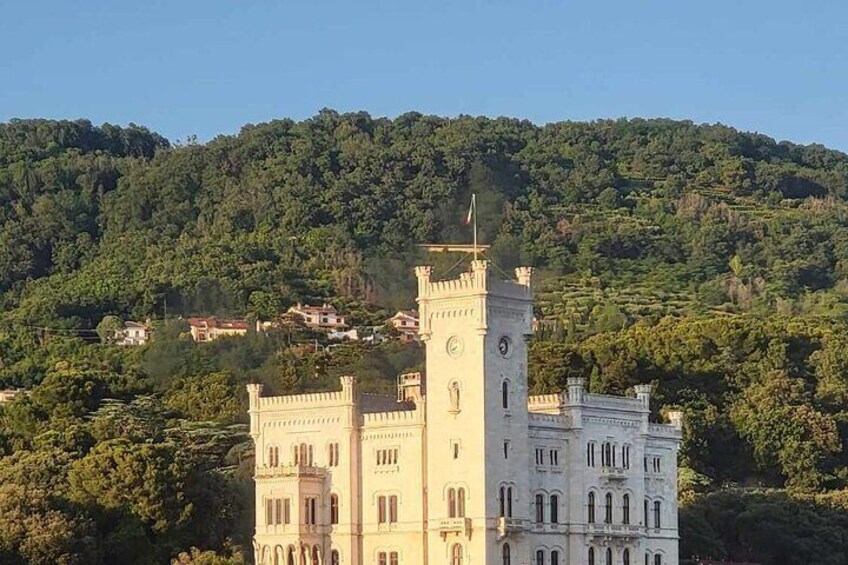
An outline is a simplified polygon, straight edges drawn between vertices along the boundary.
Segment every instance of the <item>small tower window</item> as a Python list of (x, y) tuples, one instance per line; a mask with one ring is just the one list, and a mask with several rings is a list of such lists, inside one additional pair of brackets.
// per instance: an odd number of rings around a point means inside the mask
[(511, 565), (511, 549), (508, 543), (505, 543), (502, 548), (502, 565)]
[(506, 380), (504, 380), (501, 385), (502, 401), (502, 406), (505, 410), (509, 409), (509, 382)]

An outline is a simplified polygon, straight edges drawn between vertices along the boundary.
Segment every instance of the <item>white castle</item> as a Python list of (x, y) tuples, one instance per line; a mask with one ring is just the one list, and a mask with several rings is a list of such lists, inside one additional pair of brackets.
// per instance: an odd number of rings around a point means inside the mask
[(678, 565), (677, 456), (681, 435), (681, 413), (671, 411), (668, 424), (649, 423), (650, 385), (635, 386), (635, 399), (585, 393), (583, 379), (569, 379), (566, 392), (528, 397), (527, 341), (532, 319), (531, 268), (517, 268), (515, 282), (493, 280), (486, 261), (473, 261), (471, 271), (454, 280), (432, 281), (430, 267), (417, 267), (420, 338), (426, 348), (426, 377), (416, 373), (399, 376), (397, 399), (358, 392), (355, 376), (341, 377), (341, 391), (263, 398), (261, 385), (249, 385), (251, 431), (256, 451), (255, 561), (262, 565)]

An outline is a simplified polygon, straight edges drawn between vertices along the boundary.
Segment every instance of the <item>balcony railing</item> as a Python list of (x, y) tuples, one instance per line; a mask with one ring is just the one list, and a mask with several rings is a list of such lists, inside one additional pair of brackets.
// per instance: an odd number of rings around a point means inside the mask
[(596, 537), (615, 538), (635, 538), (645, 534), (645, 528), (639, 525), (623, 524), (587, 524), (587, 533)]
[(502, 538), (508, 535), (522, 533), (527, 529), (527, 520), (508, 517), (499, 517), (498, 520), (497, 526), (499, 538)]
[(471, 531), (471, 519), (464, 517), (456, 517), (452, 518), (443, 518), (438, 521), (437, 528), (444, 538), (450, 533), (455, 533), (463, 535), (469, 535)]
[(269, 467), (265, 466), (256, 468), (255, 475), (256, 478), (286, 477), (323, 478), (326, 474), (326, 470), (320, 467), (296, 465), (283, 465), (285, 466)]
[(622, 467), (618, 467), (606, 466), (600, 468), (600, 476), (609, 480), (626, 480), (628, 476), (628, 469)]

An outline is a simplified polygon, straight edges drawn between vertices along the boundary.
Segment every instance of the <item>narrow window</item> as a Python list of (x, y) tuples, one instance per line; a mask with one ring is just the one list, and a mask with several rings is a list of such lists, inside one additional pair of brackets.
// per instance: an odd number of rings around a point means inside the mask
[(454, 441), (453, 446), (453, 457), (454, 459), (458, 459), (459, 455), (459, 443)]
[(338, 495), (332, 494), (330, 498), (330, 512), (331, 524), (339, 524), (339, 506)]
[(295, 550), (293, 546), (289, 546), (287, 552), (288, 556), (287, 557), (287, 565), (295, 565)]
[(551, 565), (560, 565), (559, 555), (559, 551), (554, 549), (551, 553)]
[(385, 552), (380, 552), (378, 555), (378, 561), (379, 565), (388, 565), (387, 557), (387, 553)]
[(502, 565), (511, 565), (511, 550), (509, 544), (505, 543), (502, 548)]
[(544, 522), (544, 496), (541, 494), (537, 494), (535, 497), (535, 510), (536, 524), (539, 525)]
[(630, 556), (629, 549), (625, 548), (623, 551), (622, 556), (622, 565), (630, 565)]
[(613, 559), (612, 552), (611, 548), (607, 548), (606, 553), (606, 565), (613, 565)]
[(459, 544), (455, 544), (452, 546), (451, 557), (451, 565), (462, 565), (462, 546)]
[(550, 500), (550, 511), (549, 509), (550, 522), (553, 524), (558, 524), (558, 495), (551, 495)]
[(273, 525), (273, 499), (266, 499), (266, 525)]
[(313, 446), (309, 444), (308, 449), (308, 461), (307, 466), (313, 466)]
[(544, 552), (542, 549), (536, 551), (536, 559), (535, 561), (536, 565), (545, 565)]
[(507, 488), (507, 516), (511, 518), (513, 515), (513, 490), (511, 486)]
[(613, 498), (611, 493), (607, 493), (605, 496), (605, 515), (604, 524), (612, 524), (613, 506)]
[(457, 517), (465, 517), (465, 489), (460, 487), (457, 491)]
[(285, 524), (290, 524), (291, 518), (291, 502), (290, 498), (285, 498), (284, 501), (284, 507), (283, 505), (284, 515), (283, 520)]
[(647, 498), (644, 501), (644, 506), (643, 521), (645, 528), (649, 527), (649, 502)]
[(660, 554), (655, 554), (654, 559), (654, 565), (662, 565), (662, 558)]
[(622, 500), (622, 524), (626, 525), (630, 524), (630, 499), (629, 494), (624, 494)]
[(283, 500), (279, 498), (274, 500), (275, 511), (274, 522), (275, 525), (279, 525), (283, 523)]
[(393, 495), (389, 497), (389, 523), (397, 523), (398, 519), (398, 511), (397, 496)]
[(448, 488), (448, 517), (452, 518), (456, 517), (456, 493), (454, 488)]
[(320, 565), (319, 549), (317, 545), (316, 545), (312, 547), (311, 558), (311, 565)]
[(509, 447), (509, 441), (504, 441), (503, 444), (503, 451), (504, 459), (508, 459)]
[(391, 552), (390, 555), (390, 565), (398, 565), (399, 561), (399, 556), (398, 552)]
[(595, 565), (595, 553), (594, 548), (590, 547), (588, 551), (588, 565)]
[(502, 385), (502, 405), (503, 409), (509, 409), (509, 397), (508, 382), (503, 380)]
[(595, 523), (595, 494), (591, 491), (588, 495), (588, 523), (592, 524)]
[(378, 496), (378, 523), (382, 524), (386, 523), (387, 512), (386, 501), (386, 496)]
[(654, 527), (658, 529), (661, 528), (661, 501), (654, 501)]
[(340, 556), (338, 551), (336, 550), (332, 550), (331, 553), (331, 565), (340, 565)]
[(499, 490), (499, 517), (505, 517), (505, 487), (501, 486)]

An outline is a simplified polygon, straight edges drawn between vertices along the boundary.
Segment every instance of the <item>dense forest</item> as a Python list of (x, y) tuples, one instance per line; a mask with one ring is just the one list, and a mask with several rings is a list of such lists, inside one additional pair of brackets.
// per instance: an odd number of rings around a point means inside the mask
[[(142, 127), (95, 126), (85, 121), (14, 120), (0, 125), (0, 386), (31, 391), (0, 407), (0, 562), (16, 565), (124, 563), (237, 564), (250, 562), (252, 454), (245, 427), (245, 382), (260, 381), (279, 393), (327, 388), (339, 374), (356, 373), (367, 390), (390, 392), (397, 372), (422, 365), (420, 348), (395, 342), (315, 350), (306, 331), (278, 331), (198, 345), (185, 338), (182, 317), (199, 314), (272, 319), (294, 302), (331, 301), (358, 325), (380, 325), (395, 309), (414, 305), (413, 264), (428, 262), (443, 277), (462, 269), (467, 257), (423, 254), (416, 243), (470, 240), (462, 219), (471, 193), (477, 193), (481, 240), (492, 247), (486, 254), (503, 273), (521, 263), (536, 267), (537, 317), (542, 323), (531, 344), (531, 386), (535, 393), (559, 389), (570, 375), (586, 376), (594, 391), (626, 393), (637, 383), (654, 384), (656, 417), (674, 405), (686, 413), (681, 476), (681, 556), (767, 564), (848, 563), (848, 304), (848, 155), (817, 145), (799, 146), (722, 126), (667, 120), (624, 120), (538, 125), (514, 119), (442, 118), (412, 113), (389, 119), (324, 110), (311, 119), (252, 125), (204, 144), (171, 142)], [(110, 317), (151, 322), (156, 338), (144, 347), (120, 348), (100, 339), (97, 327)]]

